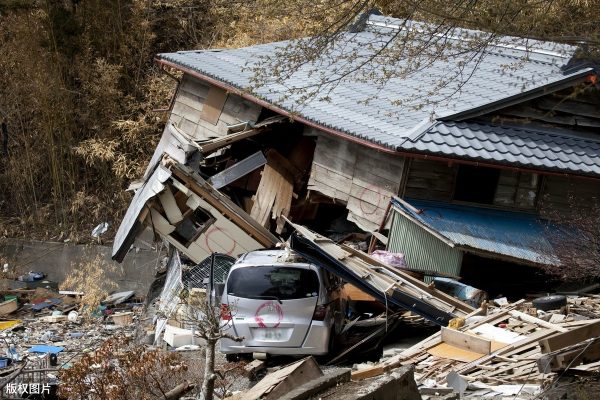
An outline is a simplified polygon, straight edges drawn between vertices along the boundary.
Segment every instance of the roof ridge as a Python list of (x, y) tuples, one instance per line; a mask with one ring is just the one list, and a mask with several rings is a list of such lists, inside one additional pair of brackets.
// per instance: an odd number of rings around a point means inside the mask
[[(489, 45), (498, 48), (504, 48), (529, 53), (555, 57), (559, 57), (566, 60), (570, 59), (572, 54), (567, 53), (575, 51), (577, 47), (556, 42), (544, 41), (525, 37), (511, 36), (499, 36), (498, 40)], [(406, 19), (402, 19), (386, 16), (371, 14), (366, 22), (366, 26), (373, 26), (396, 30), (402, 29), (415, 30), (421, 30), (419, 27), (432, 25), (426, 22)], [(458, 33), (457, 35), (438, 34), (435, 36), (464, 41), (481, 34), (493, 34), (490, 32), (460, 27), (454, 27), (451, 31)], [(510, 41), (524, 41), (527, 45), (515, 44), (511, 44)], [(563, 51), (556, 51), (556, 48), (561, 48)], [(402, 20), (402, 24), (398, 23)], [(403, 27), (404, 24), (407, 28)]]

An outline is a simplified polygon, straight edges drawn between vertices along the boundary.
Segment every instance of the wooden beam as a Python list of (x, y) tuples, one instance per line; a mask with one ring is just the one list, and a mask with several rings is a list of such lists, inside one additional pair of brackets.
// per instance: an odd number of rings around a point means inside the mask
[(445, 343), (459, 348), (477, 353), (486, 355), (491, 353), (491, 341), (486, 339), (485, 339), (456, 330), (443, 327), (441, 329), (441, 340)]
[(229, 134), (225, 136), (205, 141), (198, 143), (200, 150), (204, 155), (226, 146), (246, 138), (252, 137), (265, 131), (270, 128), (271, 125), (275, 123), (280, 123), (284, 121), (285, 117), (275, 117), (264, 120), (258, 123), (251, 129), (235, 133)]
[(247, 130), (231, 134), (200, 143), (199, 145), (201, 153), (207, 154), (240, 140), (254, 136), (266, 130), (264, 126), (263, 128), (259, 128)]
[(570, 331), (556, 334), (547, 338), (540, 340), (539, 344), (544, 354), (553, 352), (560, 349), (577, 344), (588, 339), (600, 336), (600, 321), (580, 327)]
[(539, 372), (546, 373), (564, 370), (573, 367), (594, 362), (600, 360), (600, 340), (594, 339), (596, 340), (584, 342), (574, 347), (557, 351), (539, 358), (537, 362)]
[(516, 310), (513, 310), (508, 313), (513, 317), (519, 319), (523, 321), (532, 323), (537, 325), (554, 331), (563, 332), (567, 332), (570, 330), (557, 325), (540, 319)]

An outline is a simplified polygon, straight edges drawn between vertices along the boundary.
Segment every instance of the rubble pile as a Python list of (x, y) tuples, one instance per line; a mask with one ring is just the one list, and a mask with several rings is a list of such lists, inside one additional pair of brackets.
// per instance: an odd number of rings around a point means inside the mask
[(390, 354), (379, 363), (357, 369), (352, 374), (352, 379), (362, 379), (379, 375), (403, 365), (415, 365), (415, 379), (423, 396), (441, 395), (453, 392), (459, 392), (461, 397), (514, 396), (521, 399), (537, 395), (552, 385), (565, 370), (581, 374), (597, 370), (600, 365), (597, 339), (600, 334), (600, 319), (595, 318), (600, 310), (600, 295), (583, 297), (548, 296), (542, 299), (562, 299), (567, 304), (555, 310), (540, 310), (534, 307), (536, 301), (528, 302), (521, 300), (511, 304), (505, 302), (487, 303), (466, 317), (452, 321), (448, 328), (444, 327), (438, 332), (396, 355)]
[(84, 320), (80, 314), (81, 308), (80, 301), (81, 293), (57, 291), (41, 287), (33, 289), (24, 288), (0, 290), (4, 300), (3, 304), (15, 304), (10, 308), (0, 309), (0, 379), (5, 388), (6, 393), (18, 395), (55, 392), (58, 381), (58, 372), (62, 369), (70, 368), (81, 356), (94, 350), (108, 339), (117, 334), (133, 338), (135, 326), (132, 322), (139, 317), (143, 306), (138, 299), (133, 298), (134, 292), (122, 292), (111, 295), (96, 309), (90, 311), (90, 317)]

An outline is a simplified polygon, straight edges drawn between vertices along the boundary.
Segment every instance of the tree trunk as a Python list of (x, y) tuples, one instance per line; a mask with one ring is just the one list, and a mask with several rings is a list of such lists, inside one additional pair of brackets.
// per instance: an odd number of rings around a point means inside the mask
[(206, 340), (207, 344), (206, 343), (205, 365), (204, 378), (201, 391), (200, 398), (202, 400), (213, 400), (214, 388), (215, 384), (216, 376), (214, 369), (215, 365), (215, 354), (216, 340)]

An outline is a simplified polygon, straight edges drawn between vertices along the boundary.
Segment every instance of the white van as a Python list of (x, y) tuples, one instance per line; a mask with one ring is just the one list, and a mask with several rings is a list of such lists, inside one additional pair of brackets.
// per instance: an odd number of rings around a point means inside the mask
[(261, 250), (245, 254), (232, 266), (227, 277), (221, 301), (222, 305), (221, 321), (232, 334), (244, 338), (240, 343), (225, 338), (220, 341), (220, 350), (227, 355), (257, 352), (279, 355), (323, 355), (328, 353), (332, 340), (332, 335), (340, 331), (344, 319), (342, 301), (340, 297), (341, 281), (321, 268), (305, 261), (289, 250)]

